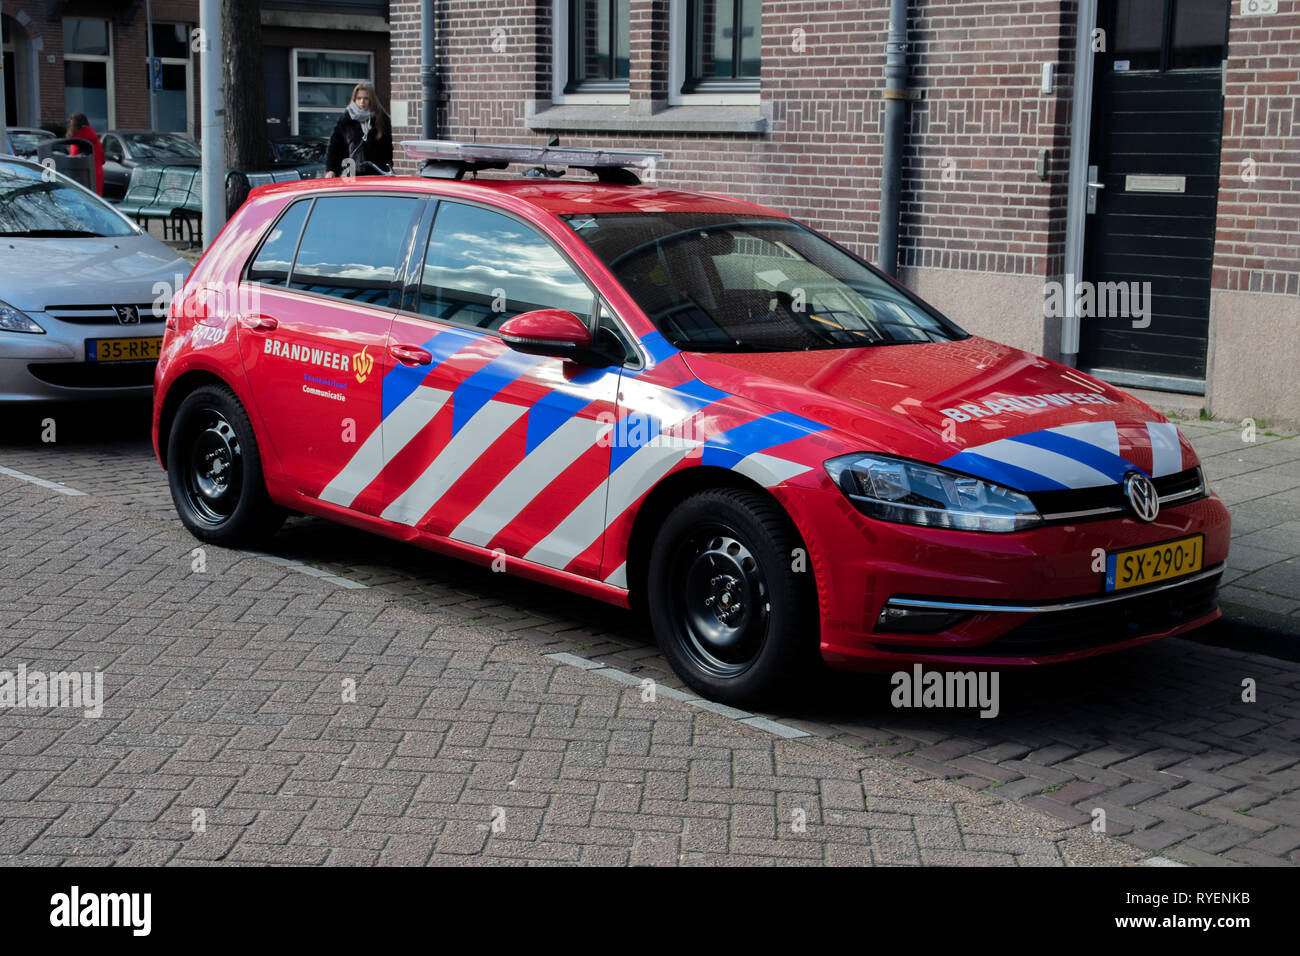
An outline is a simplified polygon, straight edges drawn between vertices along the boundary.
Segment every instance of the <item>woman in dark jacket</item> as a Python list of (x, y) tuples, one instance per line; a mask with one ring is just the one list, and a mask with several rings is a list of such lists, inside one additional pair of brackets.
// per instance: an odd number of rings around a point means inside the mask
[(391, 169), (393, 157), (391, 130), (387, 123), (387, 117), (372, 85), (362, 81), (354, 87), (350, 103), (333, 130), (326, 155), (326, 178), (347, 175), (372, 175), (374, 170), (362, 165), (368, 161), (386, 172)]

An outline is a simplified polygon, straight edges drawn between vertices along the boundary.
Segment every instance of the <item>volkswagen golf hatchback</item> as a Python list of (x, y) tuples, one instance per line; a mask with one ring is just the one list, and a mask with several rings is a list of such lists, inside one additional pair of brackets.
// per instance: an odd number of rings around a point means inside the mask
[[(648, 614), (663, 652), (686, 683), (708, 697), (733, 703), (772, 698), (817, 663), (864, 669), (1014, 667), (1082, 658), (1185, 632), (1217, 618), (1216, 591), (1228, 552), (1229, 518), (1177, 428), (1144, 404), (1090, 376), (969, 333), (850, 252), (786, 215), (742, 201), (638, 184), (632, 169), (652, 158), (612, 152), (407, 143), (427, 163), (423, 176), (289, 183), (256, 189), (197, 266), (172, 305), (155, 382), (153, 437), (182, 522), (202, 541), (245, 545), (273, 533), (286, 510), (322, 516)], [(522, 178), (464, 181), (464, 173), (521, 161), (541, 164)], [(597, 180), (557, 179), (557, 164), (596, 172)]]

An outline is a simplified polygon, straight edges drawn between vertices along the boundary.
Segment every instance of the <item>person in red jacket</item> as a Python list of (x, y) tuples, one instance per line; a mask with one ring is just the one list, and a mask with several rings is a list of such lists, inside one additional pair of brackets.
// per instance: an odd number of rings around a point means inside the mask
[[(104, 153), (100, 139), (89, 123), (85, 114), (76, 113), (69, 118), (65, 138), (78, 138), (85, 139), (90, 143), (94, 160), (95, 176), (95, 190), (97, 194), (103, 196), (103, 181)], [(78, 147), (70, 147), (70, 155), (79, 155)]]

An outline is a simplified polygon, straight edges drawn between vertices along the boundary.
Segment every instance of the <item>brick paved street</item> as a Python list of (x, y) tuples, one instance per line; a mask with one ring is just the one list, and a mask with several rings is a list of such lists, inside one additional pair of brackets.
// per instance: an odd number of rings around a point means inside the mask
[[(784, 740), (665, 695), (646, 704), (640, 689), (543, 657), (530, 642), (451, 610), (426, 610), (380, 589), (346, 590), (239, 553), (208, 548), (206, 571), (192, 572), (194, 542), (176, 525), (93, 496), (69, 497), (0, 476), (0, 507), (6, 532), (0, 563), (0, 659), (44, 670), (103, 670), (107, 692), (103, 716), (93, 720), (65, 710), (12, 710), (0, 715), (0, 858), (9, 863), (456, 863), (460, 862), (1021, 864), (1126, 863), (1142, 856), (1136, 850), (1001, 799), (948, 784), (912, 781), (888, 760), (815, 738)], [(355, 702), (344, 702), (340, 688), (355, 680)], [(204, 813), (203, 832), (193, 832), (194, 811)]]
[[(256, 558), (209, 548), (205, 574), (190, 572), (194, 542), (174, 518), (163, 476), (131, 411), (93, 418), (82, 410), (61, 415), (59, 442), (42, 445), (36, 425), (16, 423), (0, 443), (0, 465), (88, 492), (72, 498), (0, 475), (0, 569), (4, 590), (0, 666), (103, 667), (109, 699), (98, 722), (56, 711), (0, 713), (0, 853), (7, 862), (200, 860), (321, 862), (530, 860), (638, 862), (1124, 862), (1153, 854), (1193, 864), (1300, 863), (1300, 663), (1231, 647), (1239, 632), (1228, 624), (1204, 642), (1176, 639), (1078, 666), (1003, 677), (1001, 715), (992, 721), (965, 714), (892, 710), (884, 679), (834, 675), (776, 719), (813, 735), (788, 741), (664, 695), (648, 706), (638, 688), (545, 657), (565, 652), (679, 689), (644, 629), (630, 614), (312, 519), (293, 519), (273, 543), (274, 554), (369, 586), (354, 590)], [(1253, 446), (1222, 424), (1188, 423), (1214, 484), (1234, 510), (1234, 552), (1224, 608), (1259, 609), (1261, 625), (1285, 626), (1297, 611), (1295, 527), (1300, 508), (1300, 439), (1261, 434)], [(1106, 810), (1109, 838), (1095, 837), (1087, 825), (1095, 808)], [(357, 680), (357, 703), (340, 703), (340, 681)], [(194, 809), (207, 812), (207, 833), (190, 834)], [(1257, 682), (1257, 703), (1240, 701), (1246, 678)], [(503, 808), (506, 830), (492, 833), (493, 806)], [(792, 830), (795, 809), (807, 812), (806, 832)]]

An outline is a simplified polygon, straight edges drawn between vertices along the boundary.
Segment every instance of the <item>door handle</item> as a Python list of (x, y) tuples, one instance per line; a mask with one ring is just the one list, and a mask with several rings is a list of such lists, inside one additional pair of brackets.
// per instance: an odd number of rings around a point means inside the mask
[(1106, 188), (1105, 184), (1097, 182), (1089, 182), (1087, 187), (1094, 189), (1102, 189)]
[(269, 332), (278, 328), (278, 320), (271, 316), (263, 314), (247, 314), (240, 317), (239, 322), (247, 330), (258, 332)]
[(391, 344), (388, 351), (392, 357), (403, 364), (408, 366), (429, 365), (432, 360), (432, 354), (427, 350), (418, 346), (406, 344)]

